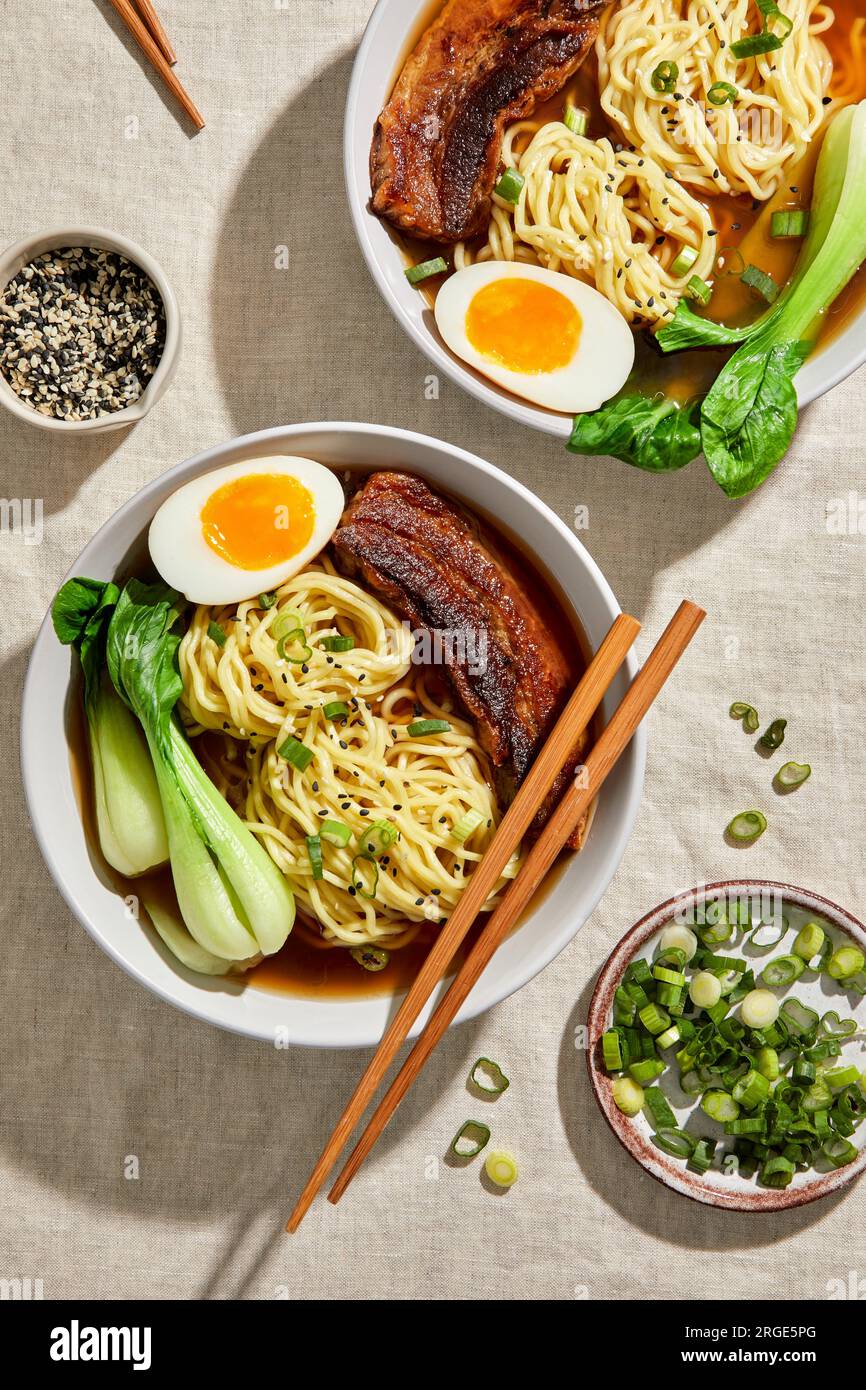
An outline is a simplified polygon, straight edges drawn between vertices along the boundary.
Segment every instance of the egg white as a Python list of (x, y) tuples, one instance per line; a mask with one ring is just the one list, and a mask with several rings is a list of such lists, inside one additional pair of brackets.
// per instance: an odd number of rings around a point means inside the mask
[[(182, 486), (163, 503), (151, 523), (148, 540), (152, 561), (163, 580), (195, 604), (218, 605), (235, 603), (274, 589), (304, 568), (324, 548), (337, 528), (344, 506), (343, 490), (335, 474), (322, 464), (303, 457), (277, 456), (242, 461), (207, 473)], [(259, 474), (292, 476), (312, 494), (315, 507), (314, 527), (310, 540), (298, 553), (280, 565), (256, 571), (240, 568), (224, 560), (205, 542), (200, 513), (211, 496), (225, 484)]]
[[(484, 262), (456, 272), (438, 290), (435, 307), (436, 324), (446, 345), (459, 358), (513, 394), (548, 409), (569, 414), (592, 412), (620, 391), (631, 373), (635, 355), (634, 337), (628, 323), (615, 306), (592, 287), (565, 274), (522, 263)], [(465, 326), (467, 314), (474, 296), (489, 283), (510, 278), (539, 281), (572, 301), (583, 324), (577, 349), (569, 364), (553, 371), (528, 374), (511, 370), (480, 353), (468, 339)], [(519, 319), (514, 325), (515, 335), (520, 333)]]

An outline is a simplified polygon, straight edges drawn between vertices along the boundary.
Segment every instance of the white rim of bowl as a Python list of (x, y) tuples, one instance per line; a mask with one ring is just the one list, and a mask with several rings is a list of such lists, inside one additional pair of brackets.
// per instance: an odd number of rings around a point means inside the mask
[[(310, 432), (334, 432), (360, 436), (387, 437), (422, 446), (448, 450), (459, 461), (495, 477), (554, 526), (582, 558), (608, 608), (611, 623), (621, 609), (606, 578), (586, 548), (551, 509), (522, 484), (480, 457), (433, 437), (394, 427), (367, 423), (331, 421), (281, 426), (233, 438), (177, 464), (133, 494), (96, 532), (57, 587), (75, 575), (102, 534), (149, 495), (158, 492), (175, 473), (181, 481), (219, 466), (226, 454), (278, 440), (285, 441)], [(145, 979), (95, 923), (91, 923), (75, 891), (65, 881), (36, 814), (41, 797), (31, 771), (28, 745), (38, 745), (38, 732), (29, 730), (28, 709), (36, 652), (52, 630), (50, 606), (34, 640), (23, 687), (19, 751), (22, 779), (30, 823), (49, 873), (72, 913), (96, 943), (133, 979), (186, 1014), (235, 1034), (273, 1043), (273, 1031), (219, 1021), (209, 1015), (204, 1003), (190, 1002), (175, 990)], [(588, 903), (581, 926), (586, 924), (617, 872), (634, 829), (643, 794), (647, 748), (646, 725), (640, 725), (630, 746), (636, 763), (627, 796), (625, 811), (614, 839), (608, 843), (608, 865)], [(452, 1025), (466, 1022), (488, 1011), (525, 986), (552, 963), (578, 932), (568, 924), (557, 934), (519, 984), (498, 988), (484, 1004), (466, 1002)], [(289, 1038), (291, 1045), (330, 1049), (377, 1046), (381, 1035), (371, 1036), (369, 1030), (352, 1033), (336, 1041)], [(633, 679), (639, 667), (633, 649), (621, 668)], [(408, 1036), (417, 1037), (427, 1019), (423, 1012)]]
[[(376, 287), (394, 317), (419, 350), (457, 385), (487, 407), (522, 424), (561, 439), (568, 439), (572, 429), (571, 419), (522, 403), (515, 397), (490, 385), (470, 367), (454, 359), (430, 331), (418, 325), (406, 309), (386, 286), (369, 233), (371, 219), (380, 222), (369, 209), (366, 198), (356, 198), (354, 184), (357, 171), (353, 148), (358, 125), (358, 110), (365, 81), (368, 56), (379, 41), (379, 31), (385, 17), (392, 9), (395, 0), (377, 0), (357, 50), (348, 91), (344, 121), (343, 147), (344, 177), (350, 213), (358, 245)], [(806, 363), (795, 378), (799, 407), (804, 408), (836, 387), (866, 363), (866, 338), (855, 354), (832, 371), (827, 379), (821, 381), (813, 369), (833, 344), (828, 344)], [(422, 14), (428, 0), (418, 0), (418, 16)], [(394, 53), (394, 65), (399, 61), (399, 54)], [(400, 254), (395, 244), (394, 255)]]
[(25, 265), (46, 251), (80, 246), (112, 251), (138, 266), (155, 285), (163, 302), (166, 324), (166, 338), (157, 368), (138, 400), (119, 411), (82, 421), (64, 420), (41, 415), (18, 396), (0, 371), (0, 402), (19, 419), (37, 428), (67, 434), (100, 433), (122, 428), (140, 421), (164, 394), (177, 368), (181, 344), (180, 310), (174, 291), (157, 261), (135, 242), (106, 228), (79, 226), (67, 228), (63, 227), (26, 237), (6, 249), (0, 256), (0, 292), (4, 291), (9, 282)]

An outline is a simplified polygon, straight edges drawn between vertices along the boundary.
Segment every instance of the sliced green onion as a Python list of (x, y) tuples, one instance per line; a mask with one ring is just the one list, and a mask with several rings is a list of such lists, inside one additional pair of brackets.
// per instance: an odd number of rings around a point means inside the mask
[(344, 717), (348, 717), (350, 713), (349, 705), (343, 701), (336, 701), (327, 703), (323, 707), (323, 714), (326, 719), (333, 720)]
[[(372, 901), (375, 899), (379, 876), (379, 870), (375, 855), (365, 851), (355, 855), (352, 860), (352, 886), (357, 894), (368, 901)], [(358, 865), (362, 863), (371, 865), (373, 873), (372, 889), (367, 890)]]
[(367, 854), (376, 857), (384, 853), (399, 838), (399, 829), (387, 820), (381, 820), (364, 827), (363, 831), (358, 834), (359, 841), (363, 842)]
[(676, 277), (681, 277), (685, 275), (697, 261), (699, 253), (697, 249), (689, 245), (684, 245), (680, 252), (670, 267), (670, 273)]
[(858, 974), (866, 964), (866, 957), (862, 951), (852, 946), (843, 946), (835, 950), (831, 956), (827, 965), (827, 973), (834, 979), (842, 981)]
[(662, 1061), (651, 1058), (645, 1058), (640, 1061), (629, 1065), (630, 1078), (641, 1086), (648, 1085), (664, 1072), (666, 1066)]
[(857, 1148), (845, 1139), (835, 1138), (826, 1140), (822, 1145), (822, 1151), (834, 1168), (840, 1168), (855, 1160), (857, 1156)]
[(780, 787), (784, 789), (799, 787), (811, 776), (812, 769), (810, 765), (788, 761), (777, 772), (776, 779)]
[(718, 1004), (721, 997), (721, 984), (718, 977), (707, 971), (700, 971), (692, 978), (689, 988), (689, 997), (697, 1007), (705, 1009), (713, 1007)]
[(749, 937), (749, 944), (756, 949), (763, 950), (771, 949), (781, 941), (789, 929), (789, 922), (784, 916), (780, 922), (767, 922), (758, 924), (751, 933)]
[(450, 832), (451, 837), (463, 845), (481, 825), (485, 823), (485, 816), (477, 810), (469, 809), (452, 828)]
[(819, 1024), (819, 1015), (795, 998), (790, 998), (785, 1001), (781, 1008), (781, 1015), (786, 1027), (792, 1032), (799, 1036), (804, 1036), (815, 1031)]
[(641, 1085), (632, 1078), (623, 1076), (616, 1078), (612, 1084), (612, 1097), (619, 1110), (624, 1114), (632, 1118), (636, 1117), (641, 1112), (644, 1101), (644, 1092)]
[(354, 649), (355, 645), (355, 640), (352, 636), (334, 635), (328, 635), (323, 637), (319, 640), (319, 644), (322, 649), (329, 652), (347, 652)]
[(776, 51), (783, 46), (783, 40), (766, 30), (761, 33), (747, 36), (730, 44), (730, 51), (736, 59), (742, 60)]
[(719, 107), (736, 101), (739, 95), (738, 88), (724, 80), (713, 84), (706, 93), (708, 102), (713, 105)]
[(653, 968), (653, 975), (656, 980), (665, 983), (682, 988), (686, 982), (686, 978), (685, 974), (679, 971), (671, 970), (664, 966), (658, 965)]
[(793, 948), (794, 953), (806, 962), (810, 961), (821, 952), (825, 939), (825, 932), (816, 922), (809, 922), (799, 932), (795, 940)]
[(659, 943), (661, 953), (670, 950), (678, 950), (682, 952), (683, 959), (682, 964), (688, 963), (694, 956), (698, 948), (698, 940), (694, 933), (687, 927), (680, 925), (671, 925), (662, 932)]
[(755, 1029), (766, 1029), (776, 1022), (780, 1012), (780, 1007), (778, 999), (766, 989), (755, 989), (748, 994), (741, 1003), (740, 1016), (746, 1026)]
[(697, 301), (706, 306), (710, 302), (713, 292), (712, 287), (705, 282), (701, 277), (696, 275), (691, 277), (685, 289), (685, 294), (690, 298)]
[(732, 924), (724, 916), (716, 923), (699, 929), (699, 933), (702, 943), (707, 946), (721, 944), (732, 937), (734, 929)]
[(306, 844), (308, 855), (312, 869), (312, 876), (314, 880), (322, 880), (324, 877), (324, 873), (321, 844), (321, 840), (319, 835), (310, 835), (306, 837)]
[(757, 732), (760, 726), (758, 711), (750, 704), (743, 702), (736, 702), (731, 705), (729, 713), (732, 718), (743, 721), (744, 726), (748, 732)]
[(656, 1037), (656, 1046), (664, 1050), (672, 1046), (683, 1038), (679, 1024), (674, 1024)]
[(711, 1090), (704, 1095), (701, 1101), (701, 1108), (709, 1117), (721, 1123), (729, 1123), (737, 1120), (740, 1114), (740, 1106), (727, 1092), (718, 1090)]
[(764, 1119), (760, 1116), (749, 1116), (732, 1120), (725, 1123), (725, 1133), (736, 1136), (761, 1135), (764, 1131)]
[(450, 722), (440, 719), (422, 719), (409, 723), (407, 731), (410, 737), (414, 738), (423, 737), (427, 735), (450, 732), (452, 728)]
[(263, 610), (268, 610), (275, 606), (277, 599), (277, 595), (274, 591), (259, 594), (259, 605)]
[(737, 843), (748, 844), (754, 843), (767, 829), (767, 821), (762, 812), (753, 810), (741, 813), (734, 817), (727, 827), (727, 832)]
[(651, 1087), (644, 1092), (644, 1108), (654, 1129), (667, 1128), (675, 1128), (677, 1123), (675, 1115), (663, 1091), (658, 1087)]
[(223, 627), (214, 621), (208, 623), (207, 636), (220, 647), (224, 647), (227, 640), (227, 635)]
[(448, 264), (443, 257), (437, 257), (405, 269), (405, 275), (410, 284), (416, 285), (428, 279), (448, 272)]
[(774, 239), (796, 239), (804, 237), (809, 230), (810, 214), (805, 209), (774, 211), (771, 218), (771, 234)]
[(748, 1110), (752, 1110), (767, 1100), (770, 1092), (770, 1083), (758, 1070), (750, 1070), (735, 1083), (732, 1093), (733, 1100)]
[(837, 1011), (828, 1011), (821, 1019), (821, 1030), (831, 1037), (847, 1037), (857, 1033), (858, 1029), (857, 1021), (853, 1019), (841, 1020)]
[(350, 956), (368, 972), (377, 973), (385, 969), (390, 960), (390, 953), (385, 949), (367, 945), (362, 947), (355, 947), (350, 949)]
[(674, 1127), (659, 1127), (656, 1132), (653, 1141), (662, 1151), (674, 1157), (686, 1159), (690, 1158), (694, 1151), (697, 1141), (684, 1130)]
[(711, 1138), (703, 1138), (698, 1140), (693, 1152), (688, 1161), (688, 1168), (700, 1174), (706, 1173), (712, 1165), (717, 1141)]
[(485, 1057), (481, 1057), (474, 1063), (469, 1076), (469, 1082), (479, 1090), (489, 1095), (500, 1095), (509, 1087), (510, 1081), (504, 1074), (498, 1064)]
[(778, 1052), (771, 1047), (765, 1046), (760, 1048), (756, 1056), (756, 1070), (770, 1082), (778, 1080), (780, 1073), (779, 1059)]
[(320, 826), (320, 838), (332, 844), (343, 847), (348, 843), (352, 836), (352, 832), (349, 826), (336, 820), (325, 819)]
[(740, 276), (740, 280), (744, 285), (753, 290), (768, 303), (772, 304), (778, 298), (780, 287), (771, 275), (753, 264), (749, 264)]
[(652, 89), (658, 93), (672, 94), (676, 89), (677, 80), (679, 76), (679, 68), (676, 62), (670, 61), (663, 61), (657, 65), (650, 77)]
[(278, 755), (296, 769), (303, 772), (308, 767), (314, 756), (314, 752), (300, 741), (289, 735), (278, 749)]
[(780, 956), (766, 965), (761, 974), (761, 980), (764, 985), (773, 988), (784, 987), (794, 982), (805, 971), (805, 962), (801, 956), (795, 954)]
[(585, 136), (588, 128), (588, 113), (584, 110), (582, 110), (569, 103), (566, 106), (564, 118), (564, 122), (568, 129), (577, 136)]
[(662, 1033), (671, 1026), (671, 1016), (654, 1003), (650, 1003), (639, 1011), (638, 1015), (643, 1025), (651, 1035), (656, 1035)]
[[(297, 627), (278, 639), (276, 645), (277, 653), (280, 658), (296, 665), (305, 665), (311, 658), (313, 654), (312, 649), (306, 641), (306, 630), (302, 627)], [(300, 655), (290, 655), (287, 649), (287, 644), (299, 645), (301, 649)]]
[(860, 1072), (855, 1066), (849, 1065), (828, 1071), (823, 1074), (823, 1079), (830, 1088), (833, 1093), (843, 1090), (848, 1086), (857, 1084), (860, 1079)]
[(275, 642), (299, 631), (305, 635), (305, 625), (302, 615), (296, 610), (287, 610), (277, 616), (270, 628), (270, 634)]
[(771, 724), (759, 740), (760, 745), (766, 749), (774, 751), (780, 747), (784, 741), (787, 720), (783, 719), (776, 719)]
[(509, 1188), (516, 1182), (518, 1175), (518, 1166), (512, 1155), (504, 1151), (493, 1151), (485, 1161), (485, 1171), (488, 1177), (496, 1186), (504, 1189)]
[(615, 1072), (623, 1070), (624, 1064), (622, 1041), (619, 1031), (612, 1029), (605, 1032), (602, 1036), (602, 1051), (605, 1067), (608, 1072)]
[(524, 177), (514, 168), (505, 171), (495, 186), (494, 192), (505, 201), (514, 205), (518, 203), (525, 181)]
[(485, 1148), (490, 1139), (490, 1129), (484, 1124), (471, 1120), (467, 1120), (458, 1131), (450, 1145), (450, 1150), (457, 1158), (474, 1158)]
[(761, 1169), (759, 1177), (759, 1181), (765, 1186), (778, 1189), (787, 1187), (792, 1181), (795, 1171), (795, 1165), (787, 1158), (782, 1155), (777, 1155), (766, 1160)]
[(795, 1060), (791, 1072), (791, 1080), (794, 1085), (799, 1087), (808, 1088), (815, 1082), (817, 1074), (816, 1064), (802, 1057)]
[(757, 6), (765, 20), (764, 31), (769, 31), (769, 20), (773, 19), (779, 22), (783, 39), (789, 36), (794, 27), (793, 22), (779, 7), (775, 0), (756, 0)]

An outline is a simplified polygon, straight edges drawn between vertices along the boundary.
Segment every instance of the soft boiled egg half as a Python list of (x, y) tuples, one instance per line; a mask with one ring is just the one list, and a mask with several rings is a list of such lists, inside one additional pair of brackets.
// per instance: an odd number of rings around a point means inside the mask
[(568, 275), (521, 263), (485, 262), (456, 272), (438, 290), (434, 313), (440, 334), (454, 354), (499, 385), (530, 402), (555, 411), (576, 414), (594, 411), (621, 389), (632, 370), (635, 355), (634, 338), (626, 320), (612, 304), (594, 288)]
[(229, 465), (192, 480), (166, 500), (154, 517), (149, 534), (150, 555), (161, 577), (193, 603), (211, 605), (232, 604), (272, 590), (303, 569), (327, 544), (339, 523), (344, 504), (343, 490), (335, 474), (319, 463), (302, 457), (281, 456), (260, 458)]

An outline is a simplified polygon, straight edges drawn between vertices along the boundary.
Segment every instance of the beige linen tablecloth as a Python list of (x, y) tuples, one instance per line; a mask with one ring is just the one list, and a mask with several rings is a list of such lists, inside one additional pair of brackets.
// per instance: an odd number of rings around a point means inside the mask
[[(615, 939), (650, 906), (695, 882), (745, 873), (806, 884), (862, 914), (864, 905), (863, 534), (828, 531), (828, 506), (865, 490), (866, 424), (862, 372), (806, 412), (792, 453), (761, 492), (740, 505), (725, 501), (702, 466), (655, 479), (616, 463), (571, 458), (558, 443), (496, 417), (443, 380), (439, 401), (425, 400), (426, 362), (402, 335), (379, 299), (354, 243), (342, 191), (341, 126), (346, 84), (371, 0), (246, 0), (242, 6), (161, 0), (159, 9), (181, 56), (179, 71), (208, 118), (207, 130), (192, 140), (134, 53), (106, 0), (70, 0), (60, 8), (7, 0), (0, 238), (4, 245), (52, 224), (101, 223), (138, 239), (164, 266), (180, 297), (186, 342), (172, 392), (134, 433), (70, 444), (1, 416), (2, 497), (44, 499), (44, 543), (0, 533), (3, 736), (0, 1064), (0, 1277), (42, 1279), (45, 1297), (392, 1298), (827, 1297), (833, 1281), (866, 1275), (866, 1184), (794, 1214), (752, 1217), (710, 1211), (659, 1188), (618, 1146), (593, 1105), (573, 1031), (584, 1020), (591, 983)], [(636, 831), (611, 889), (587, 926), (545, 974), (484, 1018), (450, 1034), (339, 1210), (319, 1200), (296, 1238), (281, 1234), (288, 1209), (365, 1060), (361, 1053), (282, 1052), (209, 1029), (147, 994), (104, 956), (68, 912), (46, 872), (26, 820), (17, 765), (19, 695), (30, 644), (58, 582), (91, 535), (141, 484), (182, 458), (240, 432), (303, 419), (383, 421), (437, 435), (479, 453), (532, 488), (568, 522), (587, 506), (586, 544), (651, 640), (684, 593), (707, 606), (710, 618), (652, 719), (646, 793)], [(474, 1109), (463, 1087), (468, 1066), (479, 1053), (499, 1059), (513, 1083), (496, 1108), (496, 1133), (521, 1155), (522, 1178), (505, 1199), (488, 1194), (474, 1169), (455, 1171), (440, 1161), (454, 1128)], [(726, 713), (738, 697), (791, 720), (788, 756), (809, 758), (813, 780), (784, 803), (768, 792), (768, 771)], [(733, 812), (769, 802), (770, 828), (753, 850), (726, 847), (722, 831)], [(275, 270), (275, 246), (289, 247), (289, 269)]]

